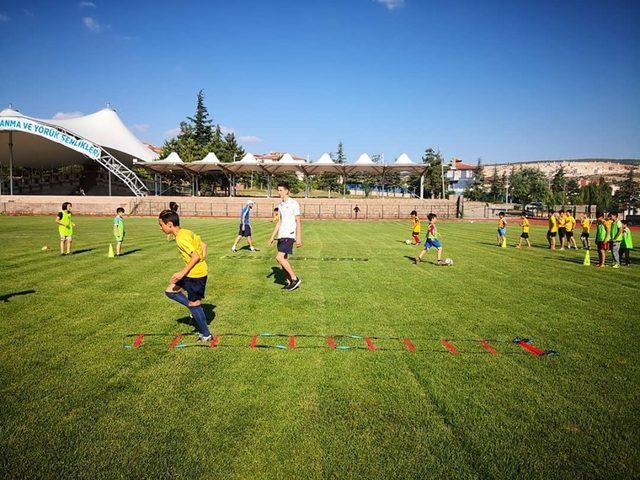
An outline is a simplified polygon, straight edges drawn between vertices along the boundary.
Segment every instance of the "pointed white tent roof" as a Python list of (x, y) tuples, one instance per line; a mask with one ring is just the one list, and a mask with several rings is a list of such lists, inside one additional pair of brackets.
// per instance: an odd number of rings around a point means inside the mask
[(204, 158), (194, 163), (220, 163), (220, 161), (214, 152), (209, 152)]
[(198, 161), (186, 163), (183, 166), (183, 168), (192, 172), (200, 174), (201, 173), (215, 171), (223, 171), (222, 165), (220, 161), (217, 157), (214, 152), (209, 152), (204, 158)]
[(297, 161), (293, 159), (293, 158), (289, 153), (285, 153), (279, 160), (278, 163), (283, 164), (288, 164), (286, 163), (293, 164), (297, 164), (302, 163), (301, 161)]
[(183, 161), (175, 151), (169, 154), (166, 158), (155, 162), (155, 163), (174, 164), (181, 164), (185, 163)]
[[(158, 155), (150, 149), (143, 143), (127, 128), (114, 109), (105, 108), (92, 114), (68, 119), (44, 119), (40, 121), (61, 127), (109, 150), (114, 150), (143, 161), (152, 161), (157, 159)], [(119, 155), (115, 154), (116, 158), (121, 159)]]
[(18, 111), (13, 109), (9, 107), (1, 111), (0, 112), (0, 116), (5, 117), (24, 117), (24, 115)]
[(375, 165), (374, 163), (367, 153), (364, 153), (360, 155), (358, 159), (355, 163), (355, 165)]
[(335, 164), (335, 163), (327, 152), (321, 155), (321, 157), (314, 163), (317, 165), (331, 165)]
[(414, 163), (406, 153), (402, 153), (396, 160), (393, 165), (413, 165)]
[(257, 163), (257, 161), (253, 154), (251, 153), (246, 153), (239, 162), (246, 163)]

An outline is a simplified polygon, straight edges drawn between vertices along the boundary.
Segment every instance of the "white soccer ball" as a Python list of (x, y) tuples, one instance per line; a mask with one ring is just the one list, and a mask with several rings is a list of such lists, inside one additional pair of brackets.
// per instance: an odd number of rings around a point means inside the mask
[(453, 260), (451, 258), (447, 258), (444, 260), (444, 264), (448, 266), (452, 266), (453, 264)]
[(411, 240), (407, 239), (406, 241), (405, 239), (405, 244), (410, 245), (412, 243)]

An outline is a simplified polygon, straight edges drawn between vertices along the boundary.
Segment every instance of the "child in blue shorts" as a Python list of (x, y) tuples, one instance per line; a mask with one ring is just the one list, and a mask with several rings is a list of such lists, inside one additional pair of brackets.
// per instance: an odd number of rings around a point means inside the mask
[(427, 251), (432, 247), (437, 249), (437, 265), (440, 265), (442, 262), (441, 258), (442, 254), (442, 248), (441, 243), (439, 239), (439, 234), (437, 228), (435, 224), (437, 220), (437, 215), (434, 213), (430, 213), (427, 217), (429, 224), (427, 231), (427, 236), (426, 241), (424, 245), (424, 249), (420, 253), (415, 259), (415, 265), (422, 261), (422, 258)]

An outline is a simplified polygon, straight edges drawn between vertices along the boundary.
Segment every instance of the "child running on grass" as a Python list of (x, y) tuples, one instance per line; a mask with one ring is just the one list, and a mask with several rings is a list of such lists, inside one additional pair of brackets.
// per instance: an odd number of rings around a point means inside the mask
[(436, 264), (438, 265), (442, 264), (441, 258), (442, 254), (442, 248), (441, 243), (439, 240), (439, 234), (436, 227), (437, 215), (434, 213), (430, 213), (427, 217), (429, 221), (429, 225), (427, 231), (427, 238), (423, 249), (417, 257), (415, 257), (414, 262), (416, 265), (422, 261), (422, 258), (429, 249), (433, 247), (437, 249), (437, 260)]
[(122, 244), (124, 240), (125, 234), (124, 221), (123, 216), (125, 211), (123, 207), (118, 207), (116, 211), (116, 215), (114, 218), (113, 226), (113, 230), (114, 236), (116, 240), (116, 256), (120, 256)]
[(621, 261), (624, 260), (624, 265), (629, 267), (630, 263), (630, 252), (633, 248), (631, 229), (630, 228), (627, 220), (622, 220), (621, 222), (623, 226), (623, 232), (620, 251), (620, 257)]
[(549, 246), (549, 249), (554, 250), (556, 249), (556, 238), (558, 234), (558, 223), (557, 218), (553, 209), (550, 209), (548, 216), (548, 227), (547, 238)]
[(522, 218), (520, 224), (522, 231), (518, 244), (516, 248), (521, 248), (522, 241), (525, 240), (529, 249), (531, 248), (531, 244), (529, 239), (530, 223), (527, 217), (525, 212), (522, 212)]
[[(68, 202), (63, 202), (61, 211), (57, 215), (55, 221), (58, 225), (58, 230), (60, 238), (60, 255), (70, 255), (72, 246), (73, 237), (73, 233), (75, 225), (72, 220), (72, 211), (71, 213), (72, 203)], [(66, 246), (66, 254), (65, 251), (65, 244)]]
[(606, 226), (604, 214), (600, 211), (597, 215), (596, 244), (598, 253), (598, 263), (597, 267), (601, 268), (605, 268), (605, 261), (606, 251), (608, 250), (609, 238), (609, 231)]
[(286, 275), (286, 282), (283, 288), (288, 291), (292, 291), (296, 289), (300, 286), (301, 282), (300, 278), (294, 272), (288, 259), (288, 257), (293, 251), (294, 242), (298, 248), (302, 246), (302, 238), (301, 215), (299, 203), (289, 196), (290, 190), (289, 183), (283, 182), (277, 186), (278, 193), (282, 201), (278, 207), (280, 217), (273, 231), (268, 243), (272, 245), (276, 236), (278, 236), (276, 261), (281, 265)]
[(502, 246), (504, 241), (506, 243), (506, 234), (507, 222), (505, 216), (505, 212), (499, 212), (499, 219), (498, 223), (497, 236), (498, 246)]
[(188, 308), (195, 322), (198, 333), (198, 341), (205, 342), (212, 339), (207, 323), (206, 315), (201, 305), (201, 300), (204, 298), (208, 272), (207, 264), (205, 260), (206, 254), (206, 244), (199, 237), (191, 231), (180, 227), (180, 220), (178, 214), (172, 210), (165, 210), (160, 213), (158, 222), (161, 229), (167, 235), (174, 235), (179, 252), (185, 264), (183, 269), (173, 274), (164, 294), (169, 298)]
[(590, 242), (589, 237), (590, 235), (591, 221), (587, 213), (583, 212), (581, 215), (581, 227), (582, 225), (581, 241), (584, 249), (590, 249)]
[(410, 213), (412, 221), (412, 232), (413, 246), (421, 243), (420, 235), (421, 231), (421, 223), (416, 210), (412, 210)]

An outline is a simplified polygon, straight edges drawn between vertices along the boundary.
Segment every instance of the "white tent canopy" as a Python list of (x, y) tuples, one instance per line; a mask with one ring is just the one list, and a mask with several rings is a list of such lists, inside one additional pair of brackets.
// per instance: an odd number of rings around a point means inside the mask
[(197, 174), (208, 172), (217, 171), (224, 171), (223, 165), (217, 157), (214, 152), (209, 152), (204, 158), (198, 161), (183, 164), (183, 168)]

